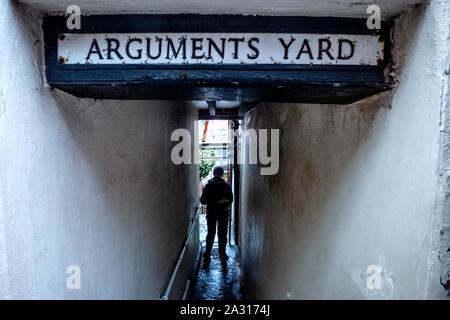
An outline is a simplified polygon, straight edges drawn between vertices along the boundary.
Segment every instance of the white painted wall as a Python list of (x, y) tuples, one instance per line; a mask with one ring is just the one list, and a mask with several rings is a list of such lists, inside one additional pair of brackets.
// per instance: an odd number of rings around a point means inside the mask
[(43, 12), (55, 14), (65, 14), (67, 7), (74, 4), (78, 5), (84, 14), (146, 14), (182, 14), (189, 13), (212, 14), (245, 14), (252, 15), (256, 14), (271, 15), (312, 16), (366, 17), (368, 16), (366, 12), (368, 5), (378, 5), (381, 9), (381, 13), (383, 17), (393, 16), (417, 4), (426, 2), (426, 0), (373, 0), (369, 1), (351, 0), (274, 0), (201, 0), (187, 0), (183, 1), (175, 0), (102, 0), (79, 0), (75, 3), (71, 0), (17, 0)]
[[(419, 8), (401, 16), (396, 22), (394, 41), (395, 60), (398, 74), (398, 87), (391, 93), (384, 93), (351, 105), (264, 104), (246, 115), (245, 128), (280, 128), (280, 172), (274, 176), (261, 176), (256, 165), (243, 165), (242, 178), (241, 231), (242, 247), (248, 296), (252, 298), (273, 299), (309, 299), (313, 298), (346, 299), (401, 299), (446, 298), (447, 294), (438, 278), (446, 280), (450, 272), (447, 251), (450, 247), (448, 175), (449, 171), (448, 99), (449, 33), (448, 1), (431, 1), (429, 6)], [(367, 269), (371, 265), (382, 266), (381, 290), (370, 290), (366, 287)]]
[[(196, 109), (177, 103), (150, 101), (109, 101), (81, 100), (60, 92), (53, 92), (45, 85), (43, 72), (41, 22), (38, 14), (17, 7), (8, 1), (0, 1), (0, 8), (0, 147), (0, 298), (19, 299), (107, 299), (159, 299), (164, 290), (186, 235), (197, 198), (197, 168), (193, 166), (174, 166), (170, 160), (171, 143), (170, 136), (173, 129), (183, 127), (193, 130), (193, 121), (197, 115)], [(194, 236), (188, 252), (188, 259), (176, 283), (172, 297), (180, 297), (186, 281), (193, 270), (193, 261), (198, 245), (198, 237)], [(77, 264), (81, 269), (81, 290), (67, 290), (66, 285), (66, 267)]]

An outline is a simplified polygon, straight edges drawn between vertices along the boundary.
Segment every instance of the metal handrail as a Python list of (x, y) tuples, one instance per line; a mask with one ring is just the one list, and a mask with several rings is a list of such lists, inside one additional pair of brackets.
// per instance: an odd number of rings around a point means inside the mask
[(188, 236), (184, 244), (183, 248), (179, 257), (178, 257), (176, 265), (170, 279), (166, 289), (162, 297), (161, 296), (161, 300), (168, 300), (168, 298), (171, 292), (173, 284), (174, 284), (177, 273), (181, 264), (181, 262), (185, 253), (190, 239), (193, 233), (194, 227), (195, 225), (198, 221), (199, 214), (201, 210), (201, 206), (200, 205), (195, 208), (197, 209), (196, 214), (192, 221), (188, 234)]

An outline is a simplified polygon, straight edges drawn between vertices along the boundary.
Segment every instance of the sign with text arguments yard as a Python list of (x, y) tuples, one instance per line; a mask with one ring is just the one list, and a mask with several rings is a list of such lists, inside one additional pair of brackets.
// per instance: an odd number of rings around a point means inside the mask
[(264, 33), (115, 33), (111, 34), (60, 34), (58, 42), (58, 63), (81, 64), (220, 64), (271, 64), (324, 65), (369, 65), (376, 66), (383, 58), (383, 46), (378, 36), (370, 35), (274, 34)]
[(46, 16), (44, 22), (46, 72), (48, 83), (52, 86), (81, 97), (108, 99), (216, 100), (333, 103), (349, 103), (391, 87), (389, 43), (390, 23), (383, 23), (381, 30), (368, 30), (365, 19), (344, 18), (217, 15), (95, 15), (81, 17), (81, 29), (68, 30), (64, 16)]

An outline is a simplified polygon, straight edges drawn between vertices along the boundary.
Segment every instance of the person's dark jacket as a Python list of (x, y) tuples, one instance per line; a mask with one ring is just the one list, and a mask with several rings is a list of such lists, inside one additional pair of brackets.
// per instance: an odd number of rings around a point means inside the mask
[(227, 183), (220, 177), (215, 177), (210, 179), (204, 189), (201, 197), (200, 202), (207, 205), (208, 213), (214, 211), (222, 210), (227, 209), (233, 200), (233, 195), (232, 191), (231, 186)]

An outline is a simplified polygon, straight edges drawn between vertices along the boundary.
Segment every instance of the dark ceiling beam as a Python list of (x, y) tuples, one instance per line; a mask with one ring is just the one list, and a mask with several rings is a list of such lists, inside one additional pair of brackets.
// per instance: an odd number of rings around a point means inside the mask
[[(216, 105), (215, 101), (207, 101), (209, 109), (199, 109), (199, 120), (238, 120), (243, 118), (245, 114), (253, 109), (259, 105), (259, 102), (241, 102), (240, 106), (236, 108), (228, 108), (222, 109), (214, 107)], [(210, 105), (214, 106), (213, 114), (211, 114), (211, 110)]]

